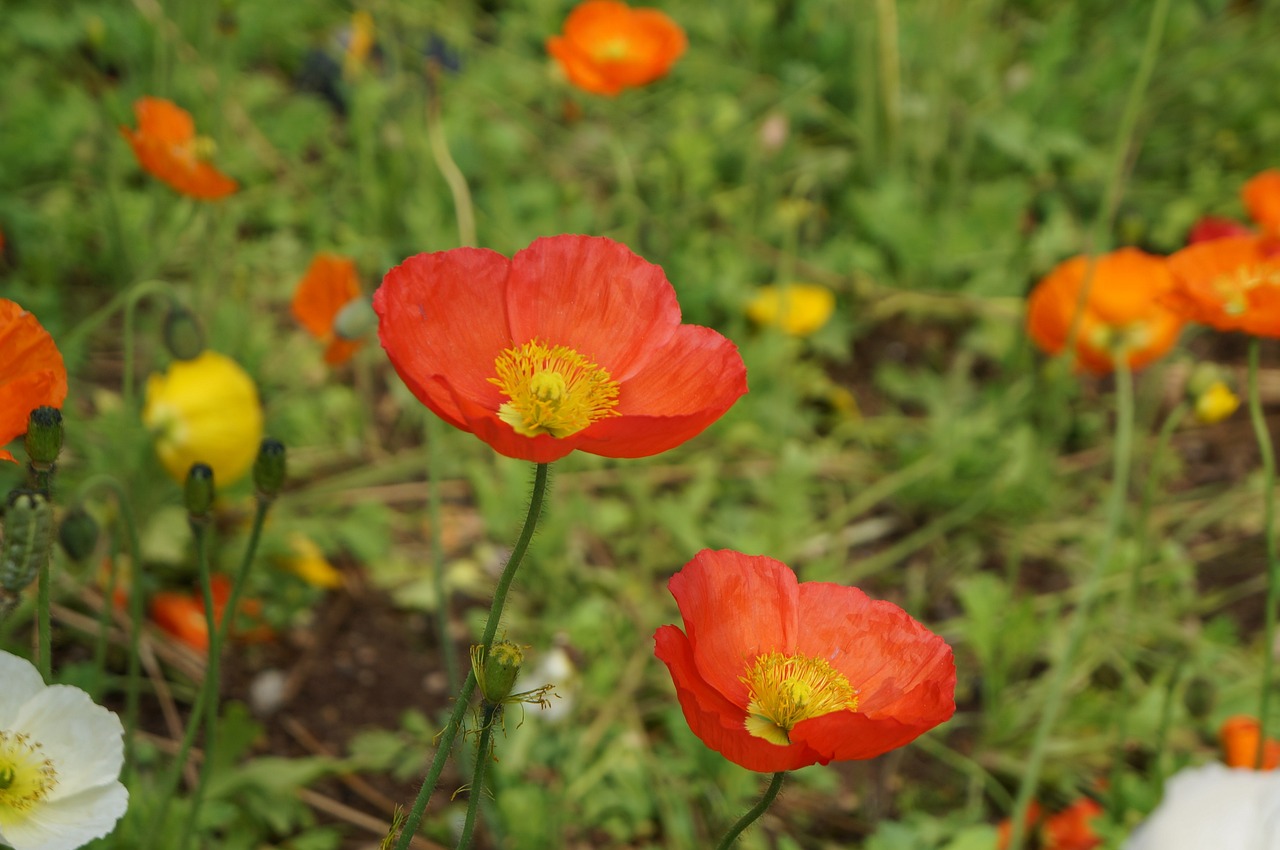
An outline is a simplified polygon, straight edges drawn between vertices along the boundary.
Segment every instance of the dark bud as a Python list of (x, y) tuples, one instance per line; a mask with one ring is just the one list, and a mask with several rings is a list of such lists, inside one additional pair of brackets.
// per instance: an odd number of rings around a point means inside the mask
[(63, 441), (62, 413), (56, 408), (48, 406), (37, 407), (30, 413), (25, 440), (25, 448), (31, 464), (38, 468), (47, 468), (55, 462), (60, 452)]
[(171, 303), (163, 324), (163, 337), (165, 345), (172, 357), (181, 361), (193, 360), (201, 354), (204, 349), (204, 333), (198, 318), (185, 306), (175, 301)]
[(286, 475), (286, 448), (279, 440), (268, 437), (263, 440), (253, 468), (253, 479), (259, 498), (270, 501), (275, 498), (282, 488)]
[(1183, 696), (1184, 704), (1189, 714), (1194, 718), (1200, 720), (1207, 718), (1212, 711), (1216, 700), (1216, 689), (1213, 682), (1201, 676), (1195, 676), (1190, 679)]
[(213, 470), (207, 464), (197, 463), (192, 465), (185, 482), (184, 493), (185, 506), (192, 521), (199, 521), (205, 519), (211, 511), (215, 494)]
[(81, 563), (92, 553), (96, 546), (100, 528), (94, 517), (81, 507), (74, 507), (65, 514), (59, 527), (58, 534), (59, 542), (66, 553), (74, 562)]

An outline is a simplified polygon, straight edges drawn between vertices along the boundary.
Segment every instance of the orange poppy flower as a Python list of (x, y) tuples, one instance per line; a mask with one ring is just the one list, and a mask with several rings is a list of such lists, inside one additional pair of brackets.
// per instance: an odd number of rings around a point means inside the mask
[(680, 608), (686, 631), (668, 624), (655, 633), (655, 654), (669, 667), (687, 723), (702, 742), (742, 767), (761, 772), (785, 771), (829, 761), (867, 759), (904, 745), (953, 716), (956, 675), (952, 649), (893, 603), (871, 600), (859, 589), (820, 582), (799, 583), (790, 568), (772, 558), (704, 549), (670, 580), (668, 585)]
[(201, 199), (214, 200), (234, 193), (238, 187), (237, 182), (214, 168), (207, 160), (208, 139), (196, 137), (193, 119), (189, 113), (168, 100), (145, 96), (134, 103), (134, 110), (139, 125), (136, 131), (124, 126), (119, 129), (129, 142), (140, 164), (144, 169), (182, 194)]
[[(151, 618), (161, 629), (193, 649), (203, 652), (208, 650), (209, 637), (202, 595), (199, 591), (188, 593), (165, 591), (155, 594), (150, 605)], [(211, 577), (210, 583), (212, 592), (215, 624), (221, 623), (231, 591), (231, 578), (219, 574)], [(238, 638), (253, 642), (261, 642), (273, 638), (273, 632), (268, 626), (260, 624), (241, 629), (237, 623), (235, 631)], [(237, 611), (252, 620), (260, 617), (261, 607), (257, 600), (242, 598)]]
[(320, 252), (313, 259), (306, 273), (296, 289), (291, 305), (292, 314), (305, 329), (327, 346), (324, 357), (326, 363), (336, 366), (349, 360), (362, 345), (363, 341), (344, 339), (335, 330), (334, 323), (340, 312), (351, 302), (360, 297), (360, 286), (354, 261), (342, 256)]
[(1272, 251), (1265, 239), (1258, 237), (1235, 237), (1190, 245), (1170, 256), (1168, 263), (1176, 279), (1176, 288), (1165, 299), (1170, 306), (1182, 312), (1188, 320), (1210, 325), (1220, 330), (1236, 330), (1259, 336), (1280, 336), (1280, 255)]
[(720, 416), (747, 390), (745, 367), (735, 345), (712, 329), (682, 324), (676, 295), (661, 269), (608, 238), (566, 235), (539, 239), (510, 259), (488, 249), (462, 248), (413, 256), (388, 272), (373, 298), (381, 342), (397, 372), (417, 398), (445, 421), (482, 439), (502, 455), (541, 463), (553, 461), (576, 449), (609, 457), (643, 457), (666, 451), (697, 435)]
[[(1033, 801), (1027, 810), (1026, 823), (1033, 833), (1038, 833), (1041, 839), (1038, 845), (1043, 850), (1093, 850), (1102, 845), (1102, 840), (1093, 829), (1092, 822), (1103, 814), (1103, 807), (1092, 798), (1082, 797), (1059, 813), (1045, 817), (1041, 806)], [(997, 850), (1005, 850), (1009, 845), (1012, 829), (1010, 819), (1004, 819), (997, 828)]]
[(1273, 238), (1280, 238), (1280, 169), (1270, 169), (1260, 173), (1247, 181), (1242, 190), (1242, 200), (1250, 216), (1262, 229), (1265, 234)]
[[(1256, 762), (1260, 736), (1260, 724), (1255, 718), (1236, 714), (1225, 721), (1219, 731), (1220, 742), (1224, 753), (1224, 760), (1228, 767), (1254, 769)], [(1261, 770), (1274, 770), (1280, 766), (1280, 742), (1269, 738), (1263, 747)]]
[[(67, 394), (67, 374), (61, 355), (54, 341), (33, 315), (14, 302), (0, 298), (0, 447), (25, 432), (31, 412), (41, 406), (60, 407)], [(13, 454), (1, 448), (0, 460), (16, 462)]]
[[(1180, 314), (1159, 300), (1174, 287), (1174, 279), (1163, 259), (1129, 247), (1097, 257), (1093, 263), (1092, 281), (1076, 335), (1075, 352), (1079, 367), (1099, 375), (1112, 371), (1121, 357), (1132, 369), (1140, 368), (1162, 356), (1175, 344), (1184, 321)], [(1027, 326), (1030, 336), (1043, 351), (1056, 355), (1065, 347), (1078, 306), (1079, 296), (1089, 274), (1090, 258), (1081, 255), (1057, 265), (1031, 292), (1028, 307)]]
[(547, 38), (546, 47), (573, 84), (588, 92), (613, 96), (626, 88), (643, 86), (665, 76), (687, 47), (685, 34), (678, 24), (662, 12), (649, 8), (632, 9), (624, 3), (613, 0), (589, 0), (574, 8), (565, 22), (563, 35)]

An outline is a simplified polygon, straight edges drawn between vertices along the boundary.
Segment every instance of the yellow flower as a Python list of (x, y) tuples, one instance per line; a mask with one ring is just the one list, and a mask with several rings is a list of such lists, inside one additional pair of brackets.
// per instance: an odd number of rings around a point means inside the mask
[(263, 432), (263, 413), (256, 388), (251, 378), (236, 362), (222, 354), (207, 350), (194, 360), (174, 362), (166, 373), (148, 377), (142, 419), (155, 436), (157, 453), (166, 470), (179, 482), (184, 481), (191, 466), (199, 461), (213, 468), (215, 485), (220, 488), (230, 485), (250, 469), (257, 455)]
[(1237, 410), (1241, 403), (1239, 397), (1223, 382), (1219, 380), (1214, 382), (1195, 399), (1195, 415), (1198, 421), (1205, 424), (1212, 424), (1222, 421), (1230, 416)]
[(761, 325), (774, 325), (792, 336), (807, 336), (817, 331), (827, 323), (834, 309), (835, 299), (832, 291), (820, 285), (808, 283), (791, 283), (779, 287), (765, 286), (758, 289), (755, 295), (747, 304), (746, 311), (749, 318)]
[(281, 565), (312, 586), (324, 588), (337, 588), (343, 585), (341, 573), (327, 560), (323, 552), (315, 542), (301, 533), (294, 533), (289, 540), (290, 555), (281, 559)]

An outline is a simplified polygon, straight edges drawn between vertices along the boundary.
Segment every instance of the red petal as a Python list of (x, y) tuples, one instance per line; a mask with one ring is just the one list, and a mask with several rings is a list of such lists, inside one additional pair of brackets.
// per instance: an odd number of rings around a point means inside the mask
[(484, 249), (462, 248), (413, 256), (388, 272), (373, 298), (373, 307), (379, 318), (379, 337), (394, 367), (414, 395), (439, 416), (459, 428), (471, 431), (455, 397), (460, 397), (484, 410), (496, 421), (496, 411), (504, 399), (497, 387), (489, 382), (497, 355), (512, 344), (508, 322), (505, 295), (509, 261), (498, 253)]
[(680, 324), (680, 312), (675, 293), (660, 267), (638, 257), (625, 246), (604, 237), (564, 235), (538, 239), (512, 258), (507, 294), (512, 340), (519, 345), (536, 338), (550, 345), (567, 345), (608, 371), (613, 381), (626, 382), (664, 346)]
[(684, 633), (673, 625), (660, 627), (655, 634), (655, 655), (668, 666), (686, 720), (694, 734), (708, 746), (742, 767), (761, 772), (772, 772), (797, 769), (819, 761), (819, 754), (801, 745), (779, 746), (751, 735), (744, 727), (745, 710), (726, 700), (717, 689), (704, 680), (695, 661), (693, 647)]
[(744, 711), (749, 701), (748, 690), (740, 678), (759, 655), (774, 652), (792, 653), (796, 647), (798, 625), (796, 604), (797, 582), (795, 575), (785, 564), (764, 556), (751, 556), (730, 550), (703, 550), (670, 579), (668, 586), (678, 605), (702, 676), (725, 697)]

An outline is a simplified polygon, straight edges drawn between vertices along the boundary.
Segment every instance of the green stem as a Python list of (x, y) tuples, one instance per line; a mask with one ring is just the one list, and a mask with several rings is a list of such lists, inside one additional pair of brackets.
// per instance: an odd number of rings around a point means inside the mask
[(1263, 495), (1267, 588), (1264, 627), (1263, 660), (1260, 703), (1258, 720), (1260, 725), (1258, 748), (1255, 759), (1255, 768), (1261, 768), (1267, 734), (1272, 680), (1273, 676), (1277, 602), (1280, 598), (1280, 573), (1278, 569), (1276, 532), (1274, 517), (1275, 465), (1274, 451), (1260, 396), (1259, 381), (1259, 341), (1256, 337), (1250, 340), (1248, 377), (1249, 391), (1249, 413), (1259, 448), (1263, 470)]
[[(220, 656), (221, 646), (216, 639), (218, 628), (211, 576), (208, 561), (208, 517), (192, 520), (191, 525), (195, 541), (198, 571), (204, 598), (204, 609), (208, 639), (206, 669), (202, 690), (207, 689), (209, 696), (205, 701), (204, 721), (205, 725), (204, 751), (205, 757), (201, 766), (200, 778), (194, 793), (183, 834), (181, 847), (187, 848), (196, 829), (196, 823), (213, 762), (220, 687)], [(202, 718), (194, 711), (189, 720), (189, 724), (198, 724)]]
[(132, 403), (134, 378), (133, 373), (134, 346), (133, 339), (134, 316), (137, 303), (147, 296), (161, 294), (174, 298), (170, 283), (156, 279), (142, 281), (122, 291), (77, 325), (64, 336), (63, 344), (69, 349), (74, 349), (83, 342), (85, 337), (99, 327), (117, 311), (123, 308), (124, 314), (123, 342), (124, 357), (123, 398), (127, 408)]
[(459, 235), (459, 245), (472, 247), (476, 242), (476, 230), (474, 208), (466, 179), (451, 155), (444, 130), (442, 116), (442, 99), (439, 94), (442, 75), (429, 69), (430, 90), (428, 97), (427, 135), (432, 156), (450, 191), (453, 200)]
[(774, 773), (770, 784), (759, 802), (739, 819), (727, 832), (717, 845), (716, 850), (726, 850), (734, 843), (744, 830), (758, 819), (769, 807), (777, 797), (786, 775), (785, 770)]
[(46, 551), (40, 561), (37, 594), (37, 624), (38, 644), (37, 665), (40, 673), (46, 683), (50, 682), (52, 673), (51, 650), (51, 632), (50, 609), (51, 604), (50, 581), (50, 553)]
[(490, 759), (489, 751), (492, 739), (492, 732), (497, 710), (501, 706), (485, 702), (484, 708), (469, 796), (468, 805), (462, 830), (457, 845), (457, 850), (467, 850), (471, 845), (480, 801), (483, 795), (483, 786), (486, 769)]
[[(481, 641), (486, 656), (491, 647), (501, 618), (506, 596), (516, 572), (527, 551), (541, 513), (549, 478), (549, 463), (541, 463), (537, 465), (525, 523), (499, 580)], [(440, 738), (435, 756), (405, 822), (394, 850), (407, 850), (419, 826), (427, 804), (436, 786), (470, 700), (476, 686), (476, 678), (473, 670), (468, 675)]]
[[(98, 488), (110, 490), (115, 497), (127, 539), (132, 573), (132, 577), (128, 593), (130, 627), (127, 669), (124, 748), (125, 752), (124, 781), (128, 780), (136, 768), (135, 749), (136, 732), (138, 725), (140, 682), (141, 678), (139, 645), (144, 614), (140, 561), (141, 557), (137, 526), (124, 485), (116, 478), (101, 473), (85, 480), (76, 495), (79, 501), (86, 501), (89, 493)], [(114, 598), (109, 598), (104, 602), (108, 608), (114, 604)]]
[(1130, 473), (1134, 425), (1134, 394), (1132, 372), (1121, 358), (1115, 372), (1117, 413), (1111, 488), (1106, 505), (1106, 525), (1099, 553), (1083, 583), (1079, 598), (1068, 625), (1066, 645), (1061, 656), (1054, 665), (1045, 700), (1011, 816), (1012, 832), (1008, 850), (1021, 850), (1026, 833), (1026, 814), (1036, 790), (1048, 747), (1049, 738), (1063, 706), (1068, 677), (1088, 626), (1091, 607), (1111, 560), (1123, 518)]

